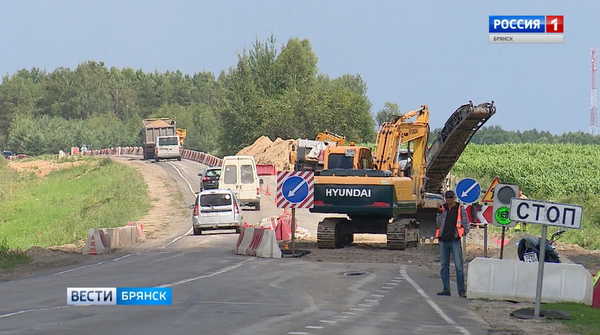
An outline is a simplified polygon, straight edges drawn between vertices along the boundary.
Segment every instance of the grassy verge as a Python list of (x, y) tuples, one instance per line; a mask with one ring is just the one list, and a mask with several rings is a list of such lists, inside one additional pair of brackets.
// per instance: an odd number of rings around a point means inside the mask
[(33, 246), (44, 247), (69, 243), (84, 239), (89, 228), (121, 226), (144, 215), (150, 207), (146, 186), (141, 176), (132, 168), (113, 162), (108, 159), (83, 158), (84, 164), (72, 168), (55, 171), (42, 179), (31, 175), (17, 174), (6, 168), (5, 161), (0, 166), (0, 177), (5, 177), (0, 184), (12, 187), (12, 191), (2, 194), (3, 198), (0, 204), (0, 235), (7, 238), (6, 247), (13, 250), (19, 249), (25, 250)]
[(553, 304), (544, 304), (541, 309), (548, 309), (564, 311), (570, 313), (572, 319), (561, 321), (568, 326), (570, 330), (578, 334), (585, 335), (597, 335), (600, 331), (600, 309), (596, 309), (585, 305), (572, 303), (557, 303)]
[(30, 262), (30, 257), (21, 250), (19, 249), (9, 249), (6, 238), (0, 241), (0, 269), (8, 269), (12, 268), (17, 265)]

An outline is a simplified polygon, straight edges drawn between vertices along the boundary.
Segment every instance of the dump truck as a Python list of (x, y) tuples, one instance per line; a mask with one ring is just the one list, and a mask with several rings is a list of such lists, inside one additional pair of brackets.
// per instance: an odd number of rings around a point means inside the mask
[(325, 153), (325, 168), (315, 177), (313, 213), (344, 214), (348, 217), (328, 217), (319, 222), (317, 233), (317, 247), (322, 248), (340, 248), (353, 242), (353, 233), (387, 234), (387, 248), (400, 250), (413, 246), (417, 246), (422, 238), (432, 238), (435, 230), (435, 216), (443, 202), (441, 194), (444, 180), (474, 134), (496, 111), (493, 101), (476, 106), (469, 102), (456, 110), (445, 125), (439, 136), (428, 149), (429, 127), (429, 108), (425, 105), (383, 124), (379, 131), (375, 152), (372, 158), (368, 148), (360, 146), (339, 146), (328, 148)]
[(292, 152), (290, 154), (290, 162), (296, 171), (321, 171), (324, 167), (323, 154), (328, 147), (333, 147), (339, 145), (354, 145), (354, 142), (347, 142), (344, 136), (335, 134), (326, 130), (317, 134), (315, 140), (301, 139), (296, 140), (292, 148)]
[(155, 118), (153, 119), (144, 119), (143, 124), (144, 128), (142, 129), (143, 135), (143, 156), (144, 160), (151, 159), (155, 159), (156, 140), (160, 136), (177, 136), (176, 127), (176, 122), (174, 119), (166, 118)]

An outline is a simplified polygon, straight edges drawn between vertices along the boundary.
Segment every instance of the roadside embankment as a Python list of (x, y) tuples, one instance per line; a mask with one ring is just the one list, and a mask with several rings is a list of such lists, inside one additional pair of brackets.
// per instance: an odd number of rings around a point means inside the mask
[[(8, 163), (2, 159), (0, 163), (0, 234), (5, 240), (4, 245), (6, 250), (29, 250), (61, 245), (65, 249), (78, 250), (89, 228), (122, 226), (141, 217), (148, 211), (150, 204), (147, 187), (141, 175), (133, 168), (114, 162), (107, 158), (76, 157), (60, 160), (44, 157), (45, 159), (18, 161)], [(17, 262), (8, 262), (6, 268), (13, 267)], [(27, 261), (31, 257), (24, 257), (21, 261)]]

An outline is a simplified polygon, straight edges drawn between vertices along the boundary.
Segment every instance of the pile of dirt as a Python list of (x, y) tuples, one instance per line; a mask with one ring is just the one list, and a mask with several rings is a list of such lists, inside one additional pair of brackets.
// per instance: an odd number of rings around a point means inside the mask
[(18, 172), (31, 172), (35, 173), (39, 177), (45, 177), (50, 173), (57, 170), (73, 168), (74, 167), (88, 163), (84, 161), (69, 162), (57, 163), (49, 161), (43, 160), (34, 160), (32, 161), (11, 161), (8, 165), (8, 167), (17, 171)]
[(293, 140), (286, 140), (279, 138), (272, 142), (268, 136), (261, 136), (251, 145), (238, 152), (237, 155), (249, 155), (253, 156), (258, 164), (273, 164), (278, 171), (289, 170), (293, 170), (293, 166), (290, 163), (290, 154), (292, 150), (292, 146), (295, 141)]

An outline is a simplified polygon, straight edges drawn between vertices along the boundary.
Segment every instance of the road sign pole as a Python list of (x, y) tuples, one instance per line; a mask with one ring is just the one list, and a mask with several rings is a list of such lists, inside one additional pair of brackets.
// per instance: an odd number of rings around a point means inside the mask
[(547, 232), (547, 225), (542, 224), (541, 239), (539, 255), (537, 280), (536, 295), (534, 314), (535, 318), (540, 318), (540, 313), (542, 290), (543, 282), (543, 278), (545, 258), (545, 251)]
[(488, 252), (488, 224), (485, 224), (484, 227), (484, 257), (488, 258), (487, 250)]
[(501, 239), (500, 246), (500, 259), (503, 259), (504, 243), (506, 227), (502, 227)]
[(292, 208), (292, 230), (292, 254), (295, 254), (295, 243), (296, 225), (296, 208)]

